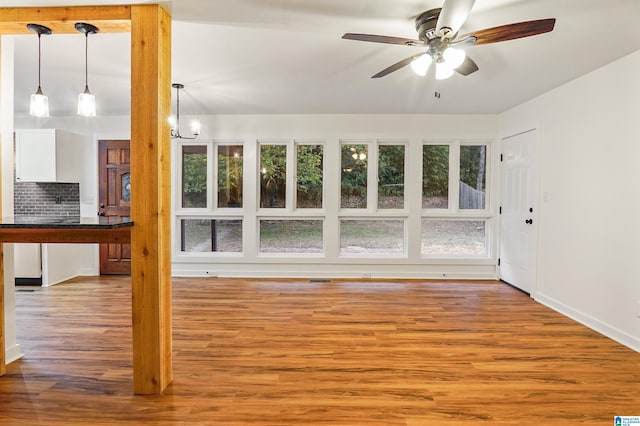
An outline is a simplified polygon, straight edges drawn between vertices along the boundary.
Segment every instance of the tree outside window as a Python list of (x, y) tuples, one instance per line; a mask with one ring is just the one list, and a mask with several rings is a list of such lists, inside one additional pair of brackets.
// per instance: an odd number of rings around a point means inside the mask
[(286, 208), (286, 167), (287, 145), (276, 145), (262, 144), (260, 147), (260, 208)]

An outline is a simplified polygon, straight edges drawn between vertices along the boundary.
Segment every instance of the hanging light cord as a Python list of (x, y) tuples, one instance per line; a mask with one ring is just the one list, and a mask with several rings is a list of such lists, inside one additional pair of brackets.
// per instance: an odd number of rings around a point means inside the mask
[(41, 33), (38, 33), (38, 87), (36, 93), (38, 94), (42, 94), (41, 85)]
[(88, 37), (89, 33), (85, 31), (85, 93), (88, 93), (89, 89), (88, 88)]

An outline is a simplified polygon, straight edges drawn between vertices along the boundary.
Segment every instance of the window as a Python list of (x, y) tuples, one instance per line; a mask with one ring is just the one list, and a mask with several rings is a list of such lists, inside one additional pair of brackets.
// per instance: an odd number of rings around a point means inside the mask
[(341, 144), (341, 208), (367, 208), (368, 157), (368, 146), (363, 144)]
[(195, 146), (182, 146), (182, 208), (207, 208), (207, 145), (197, 145)]
[(323, 253), (323, 220), (272, 220), (260, 220), (260, 253)]
[(220, 208), (238, 208), (243, 206), (243, 145), (217, 145), (217, 152), (218, 159), (217, 170), (217, 206)]
[(384, 254), (402, 254), (405, 252), (404, 243), (404, 220), (359, 220), (345, 219), (340, 221), (340, 254), (356, 254), (360, 253), (369, 254), (373, 253)]
[(405, 169), (405, 145), (378, 145), (378, 209), (404, 209), (404, 191)]
[(459, 209), (484, 209), (486, 193), (485, 191), (486, 179), (486, 145), (462, 145), (460, 148), (460, 181), (459, 204)]
[[(485, 141), (425, 140), (417, 144), (408, 139), (382, 139), (286, 140), (282, 139), (258, 140), (248, 145), (242, 141), (179, 142), (175, 147), (182, 170), (175, 177), (182, 192), (177, 198), (175, 237), (177, 256), (185, 259), (184, 270), (188, 273), (200, 262), (229, 263), (218, 269), (223, 273), (241, 263), (266, 273), (282, 268), (289, 272), (322, 271), (322, 265), (337, 266), (334, 270), (350, 272), (351, 265), (369, 265), (374, 272), (382, 264), (406, 265), (406, 274), (431, 273), (444, 263), (489, 266), (493, 251), (491, 234), (494, 224), (487, 189), (490, 178), (490, 143)], [(256, 183), (251, 188), (243, 187), (243, 181)], [(474, 259), (470, 263), (454, 259)]]
[(319, 209), (323, 207), (323, 178), (324, 166), (323, 145), (315, 145), (297, 144), (296, 179), (296, 208), (300, 209), (307, 208), (314, 208)]
[(287, 146), (282, 144), (260, 144), (260, 208), (286, 208), (287, 163)]
[(242, 252), (242, 220), (210, 219), (183, 219), (180, 221), (181, 227), (181, 252)]
[(448, 209), (449, 205), (449, 145), (423, 145), (423, 151), (422, 156), (423, 160), (422, 181), (422, 209)]
[(488, 252), (487, 247), (486, 220), (451, 220), (423, 219), (422, 222), (421, 254), (429, 256), (486, 256)]

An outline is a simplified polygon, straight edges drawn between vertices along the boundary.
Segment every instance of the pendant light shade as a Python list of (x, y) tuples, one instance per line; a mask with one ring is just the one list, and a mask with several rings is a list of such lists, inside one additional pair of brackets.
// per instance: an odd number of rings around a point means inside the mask
[(76, 30), (85, 34), (85, 87), (83, 92), (79, 94), (78, 98), (77, 113), (79, 115), (87, 117), (92, 117), (96, 116), (96, 105), (95, 96), (90, 93), (88, 85), (88, 38), (89, 34), (96, 34), (99, 30), (96, 26), (86, 23), (76, 23), (75, 26)]
[(38, 117), (49, 117), (48, 97), (43, 94), (41, 87), (41, 35), (44, 34), (48, 35), (52, 33), (51, 29), (45, 26), (37, 24), (27, 24), (27, 28), (38, 35), (38, 86), (36, 92), (31, 95), (29, 113), (31, 116)]

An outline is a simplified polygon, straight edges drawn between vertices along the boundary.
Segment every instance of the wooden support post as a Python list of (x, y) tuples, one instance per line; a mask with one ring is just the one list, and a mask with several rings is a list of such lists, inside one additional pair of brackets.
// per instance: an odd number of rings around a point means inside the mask
[(131, 9), (131, 85), (132, 89), (131, 134), (131, 168), (132, 196), (131, 213), (134, 224), (131, 235), (132, 259), (133, 352), (134, 390), (136, 394), (161, 394), (172, 379), (171, 277), (170, 227), (171, 223), (170, 189), (170, 129), (166, 118), (170, 115), (171, 64), (171, 19), (167, 12), (158, 5), (133, 5)]

